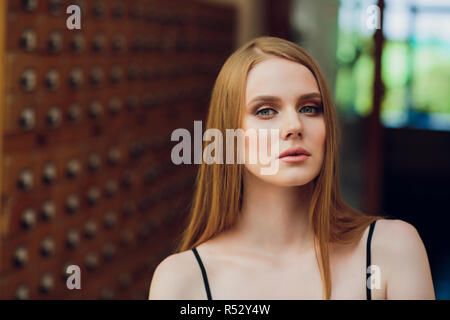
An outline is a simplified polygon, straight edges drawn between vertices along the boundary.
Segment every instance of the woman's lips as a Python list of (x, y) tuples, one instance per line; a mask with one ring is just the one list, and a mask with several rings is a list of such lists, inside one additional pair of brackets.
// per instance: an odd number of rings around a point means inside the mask
[(309, 156), (304, 154), (299, 154), (301, 155), (293, 155), (281, 157), (280, 159), (286, 162), (292, 163), (305, 161), (305, 160), (309, 158)]
[(282, 152), (279, 156), (279, 158), (283, 158), (287, 156), (292, 156), (305, 155), (310, 156), (310, 154), (308, 151), (301, 147), (292, 147)]

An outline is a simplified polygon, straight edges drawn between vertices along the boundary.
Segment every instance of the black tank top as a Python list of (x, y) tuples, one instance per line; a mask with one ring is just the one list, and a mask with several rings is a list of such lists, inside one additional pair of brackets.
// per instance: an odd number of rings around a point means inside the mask
[[(371, 263), (371, 242), (372, 236), (376, 221), (374, 221), (370, 226), (368, 235), (367, 240), (366, 249), (366, 279), (365, 283), (366, 289), (366, 296), (367, 300), (371, 300), (371, 291), (367, 285), (367, 282), (370, 276), (370, 274), (367, 270)], [(197, 260), (201, 270), (208, 300), (212, 300), (212, 298), (208, 281), (206, 271), (196, 248), (194, 247), (192, 250)]]

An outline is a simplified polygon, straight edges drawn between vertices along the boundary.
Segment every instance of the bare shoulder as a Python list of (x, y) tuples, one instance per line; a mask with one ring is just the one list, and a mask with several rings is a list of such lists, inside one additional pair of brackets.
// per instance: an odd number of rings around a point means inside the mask
[(372, 248), (374, 260), (374, 264), (379, 264), (382, 273), (386, 281), (387, 287), (386, 294), (388, 299), (434, 299), (434, 291), (428, 258), (425, 246), (417, 229), (411, 224), (402, 220), (396, 219), (383, 219), (377, 221), (374, 231), (372, 241)]
[(201, 273), (198, 264), (192, 251), (189, 250), (173, 254), (165, 258), (155, 269), (150, 286), (149, 293), (149, 300), (187, 300), (204, 299), (201, 295), (201, 288), (198, 284), (202, 284)]
[(419, 234), (416, 228), (411, 224), (405, 221), (398, 219), (383, 219), (377, 220), (374, 232), (374, 236), (377, 232), (377, 237), (373, 236), (373, 241), (378, 243), (380, 245), (389, 245), (389, 247), (393, 249), (404, 248), (405, 245), (416, 245), (419, 240), (421, 241)]
[(423, 254), (425, 248), (418, 231), (413, 225), (405, 221), (397, 219), (380, 219), (382, 220), (377, 220), (372, 238), (372, 250), (375, 252), (373, 256), (377, 257), (387, 263), (398, 259), (399, 257), (407, 255), (409, 256), (414, 255)]

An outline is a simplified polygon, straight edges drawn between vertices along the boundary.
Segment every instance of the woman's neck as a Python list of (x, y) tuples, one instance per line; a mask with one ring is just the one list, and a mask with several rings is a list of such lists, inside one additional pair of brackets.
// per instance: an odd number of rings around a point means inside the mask
[(260, 251), (264, 254), (277, 256), (283, 253), (290, 255), (296, 252), (310, 251), (313, 247), (313, 234), (309, 224), (308, 210), (312, 192), (312, 183), (303, 186), (289, 187), (280, 187), (264, 181), (256, 177), (251, 174), (247, 173), (244, 179), (244, 193), (242, 201), (242, 207), (239, 220), (232, 230), (235, 239), (238, 239), (240, 245), (256, 251)]

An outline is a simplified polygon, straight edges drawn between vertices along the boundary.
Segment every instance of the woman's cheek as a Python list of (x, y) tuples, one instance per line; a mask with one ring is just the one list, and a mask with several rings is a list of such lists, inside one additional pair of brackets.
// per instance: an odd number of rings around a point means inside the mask
[(326, 127), (324, 122), (322, 120), (322, 122), (316, 132), (320, 132), (319, 133), (316, 138), (316, 145), (318, 146), (317, 149), (320, 154), (321, 163), (321, 165), (324, 159), (325, 150), (326, 138)]
[[(248, 123), (246, 127), (249, 130), (244, 129), (244, 134), (246, 131), (249, 135), (245, 135), (245, 160), (248, 165), (251, 159), (253, 159), (251, 164), (259, 166), (264, 165), (260, 161), (267, 162), (267, 157), (273, 157), (273, 153), (277, 154), (277, 149), (273, 152), (272, 147), (272, 139), (273, 139), (271, 131), (274, 128), (269, 128), (260, 124), (256, 123)], [(262, 155), (265, 159), (259, 159)], [(278, 134), (275, 139), (279, 139)], [(276, 142), (273, 146), (277, 146)]]

